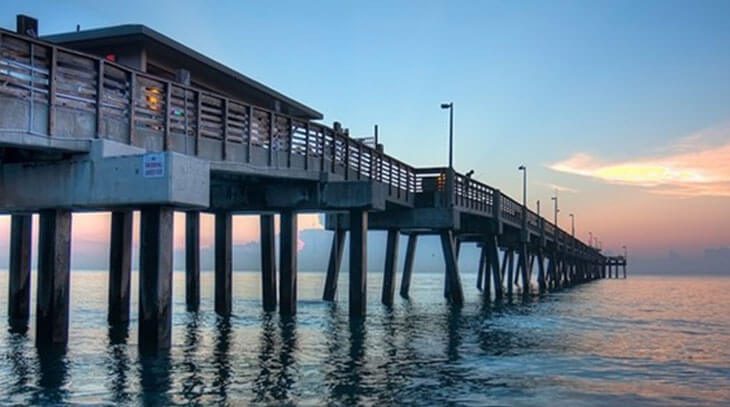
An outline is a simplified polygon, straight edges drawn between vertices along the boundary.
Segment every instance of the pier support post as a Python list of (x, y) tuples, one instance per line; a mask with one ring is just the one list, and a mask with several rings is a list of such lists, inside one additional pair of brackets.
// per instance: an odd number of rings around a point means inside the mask
[(507, 264), (508, 277), (507, 280), (508, 284), (507, 285), (507, 294), (510, 298), (513, 294), (514, 282), (514, 250), (511, 248), (508, 249)]
[(277, 304), (276, 257), (275, 246), (275, 223), (273, 214), (262, 214), (260, 217), (260, 235), (261, 257), (261, 261), (262, 303), (264, 311), (275, 311)]
[(547, 288), (545, 271), (544, 260), (543, 249), (538, 249), (536, 257), (538, 264), (538, 284), (540, 292), (544, 292)]
[(186, 213), (186, 230), (185, 263), (186, 265), (185, 276), (186, 309), (190, 311), (198, 311), (200, 300), (200, 211), (190, 211)]
[(496, 299), (501, 299), (503, 295), (503, 287), (500, 269), (499, 254), (497, 242), (498, 239), (496, 235), (488, 236), (485, 242), (485, 246), (487, 253), (488, 265), (486, 267), (491, 268), (492, 277)]
[(350, 258), (349, 298), (349, 310), (350, 316), (364, 316), (366, 313), (366, 307), (367, 249), (368, 213), (364, 210), (358, 209), (350, 211)]
[(41, 345), (66, 345), (68, 337), (70, 262), (72, 214), (67, 210), (54, 209), (40, 211), (39, 234), (38, 284), (37, 291), (36, 334), (36, 344)]
[(111, 228), (110, 251), (108, 301), (108, 323), (113, 324), (125, 324), (129, 321), (130, 309), (130, 287), (132, 252), (132, 227), (133, 215), (132, 211), (116, 211), (111, 213)]
[(486, 251), (483, 245), (480, 249), (479, 260), (478, 264), (477, 275), (476, 286), (477, 290), (482, 291), (483, 287), (483, 282), (486, 264)]
[(30, 310), (31, 259), (32, 214), (25, 215), (15, 214), (11, 218), (9, 274), (8, 320), (12, 329), (23, 331), (27, 329), (29, 320)]
[(528, 252), (526, 243), (522, 242), (520, 245), (520, 252), (519, 257), (521, 273), (522, 285), (522, 295), (529, 295), (530, 291), (530, 272), (528, 268), (530, 264)]
[(453, 232), (450, 230), (443, 230), (440, 234), (446, 269), (446, 281), (448, 281), (448, 285), (447, 300), (455, 305), (463, 305), (463, 292), (458, 272), (458, 267), (456, 253), (456, 245), (454, 239)]
[(400, 231), (397, 229), (389, 229), (387, 233), (387, 240), (385, 260), (385, 267), (383, 277), (383, 282), (381, 300), (382, 304), (388, 306), (392, 306), (394, 300), (394, 296), (396, 280), (396, 269), (398, 262), (398, 256), (400, 235)]
[(334, 231), (327, 272), (325, 280), (325, 286), (323, 296), (323, 301), (334, 301), (335, 298), (344, 249), (344, 245), (346, 234), (346, 230), (337, 228)]
[(296, 315), (297, 309), (297, 248), (298, 230), (297, 213), (288, 209), (280, 214), (280, 283), (279, 287), (280, 315), (291, 316)]
[(154, 206), (141, 209), (140, 221), (140, 234), (139, 322), (138, 339), (139, 347), (145, 351), (155, 351), (168, 349), (171, 345), (172, 317), (173, 220), (173, 209), (166, 207)]
[(215, 283), (215, 291), (214, 295), (215, 311), (218, 315), (227, 316), (231, 314), (232, 310), (232, 214), (229, 212), (220, 212), (215, 214)]
[(401, 298), (409, 298), (409, 291), (411, 283), (417, 243), (418, 235), (413, 233), (408, 236), (408, 240), (401, 284), (400, 291)]

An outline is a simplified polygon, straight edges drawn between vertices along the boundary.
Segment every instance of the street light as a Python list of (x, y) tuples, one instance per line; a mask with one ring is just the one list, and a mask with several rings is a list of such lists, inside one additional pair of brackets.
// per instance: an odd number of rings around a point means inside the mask
[(554, 203), (554, 224), (557, 228), (558, 226), (558, 212), (559, 214), (558, 199), (557, 191), (556, 189), (555, 194), (552, 198), (551, 198)]
[(536, 202), (536, 204), (538, 219), (540, 216), (540, 202), (539, 198)]
[(622, 247), (624, 251), (624, 259), (627, 259), (627, 246), (623, 245)]
[(453, 169), (453, 102), (448, 103), (442, 103), (441, 106), (442, 109), (449, 109), (449, 115), (450, 113), (449, 120), (449, 169)]
[(524, 165), (519, 165), (518, 170), (523, 172), (523, 207), (527, 209), (527, 167)]

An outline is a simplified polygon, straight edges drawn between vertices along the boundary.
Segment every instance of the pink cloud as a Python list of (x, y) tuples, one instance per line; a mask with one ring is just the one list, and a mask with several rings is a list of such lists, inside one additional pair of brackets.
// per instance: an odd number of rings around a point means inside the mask
[[(683, 197), (702, 196), (717, 196), (726, 197), (730, 196), (730, 143), (718, 145), (705, 145), (696, 135), (683, 140), (674, 151), (662, 156), (642, 158), (618, 162), (604, 162), (586, 153), (577, 153), (567, 159), (555, 163), (549, 166), (552, 170), (589, 177), (609, 183), (642, 187), (653, 193)], [(696, 144), (695, 151), (687, 152), (688, 143), (692, 139)]]

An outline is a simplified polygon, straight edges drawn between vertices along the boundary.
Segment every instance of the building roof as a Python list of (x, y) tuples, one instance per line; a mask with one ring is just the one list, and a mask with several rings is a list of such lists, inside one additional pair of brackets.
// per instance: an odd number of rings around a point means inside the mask
[(146, 26), (136, 24), (116, 26), (43, 36), (44, 40), (73, 48), (77, 47), (86, 48), (128, 44), (142, 41), (148, 54), (161, 59), (179, 61), (181, 66), (191, 71), (193, 77), (204, 76), (208, 79), (223, 81), (221, 88), (233, 90), (232, 94), (240, 93), (254, 96), (258, 100), (268, 101), (270, 105), (265, 107), (271, 108), (278, 101), (282, 112), (298, 117), (316, 120), (324, 118), (321, 113), (299, 102), (192, 49)]

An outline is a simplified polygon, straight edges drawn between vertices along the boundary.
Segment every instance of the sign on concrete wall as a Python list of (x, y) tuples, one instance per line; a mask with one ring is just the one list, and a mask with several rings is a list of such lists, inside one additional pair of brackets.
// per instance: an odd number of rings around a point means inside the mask
[(165, 157), (164, 153), (151, 153), (143, 155), (143, 178), (156, 178), (165, 176)]

